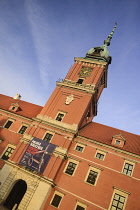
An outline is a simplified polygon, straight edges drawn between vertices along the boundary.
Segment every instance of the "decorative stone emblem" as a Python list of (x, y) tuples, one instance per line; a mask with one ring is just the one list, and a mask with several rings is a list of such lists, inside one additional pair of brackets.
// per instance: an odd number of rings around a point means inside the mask
[(66, 97), (66, 99), (65, 104), (69, 105), (74, 99), (74, 95), (72, 94)]

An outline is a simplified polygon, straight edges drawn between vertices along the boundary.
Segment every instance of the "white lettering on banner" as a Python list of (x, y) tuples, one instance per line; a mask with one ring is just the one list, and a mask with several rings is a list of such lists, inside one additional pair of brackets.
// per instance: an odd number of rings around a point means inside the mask
[(43, 147), (39, 145), (36, 145), (36, 144), (32, 142), (30, 145), (31, 146), (40, 150), (43, 150)]

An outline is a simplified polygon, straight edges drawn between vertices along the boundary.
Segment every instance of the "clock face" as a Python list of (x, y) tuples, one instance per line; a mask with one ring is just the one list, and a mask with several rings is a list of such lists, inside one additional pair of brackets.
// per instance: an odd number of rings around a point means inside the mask
[(87, 77), (90, 76), (91, 72), (92, 72), (92, 68), (86, 67), (82, 67), (80, 72), (79, 73), (80, 77), (81, 76)]

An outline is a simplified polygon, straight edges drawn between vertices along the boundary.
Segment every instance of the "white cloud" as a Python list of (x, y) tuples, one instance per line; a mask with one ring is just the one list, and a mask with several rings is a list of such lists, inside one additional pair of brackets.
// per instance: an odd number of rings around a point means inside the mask
[(48, 26), (47, 21), (45, 18), (45, 12), (43, 8), (39, 5), (38, 1), (26, 0), (25, 2), (25, 6), (30, 27), (28, 28), (30, 28), (33, 39), (34, 44), (38, 60), (38, 65), (41, 79), (44, 85), (44, 87), (48, 87), (48, 79), (47, 66), (49, 63), (49, 58), (48, 60), (50, 50), (49, 46), (48, 35)]

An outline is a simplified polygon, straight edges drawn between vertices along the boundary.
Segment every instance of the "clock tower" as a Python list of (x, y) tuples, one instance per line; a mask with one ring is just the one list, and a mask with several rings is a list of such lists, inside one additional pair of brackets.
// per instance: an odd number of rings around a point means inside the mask
[[(55, 89), (44, 107), (40, 107), (17, 99), (5, 99), (6, 105), (9, 109), (5, 111), (5, 104), (1, 107), (4, 111), (1, 116), (2, 122), (7, 120), (2, 129), (2, 136), (5, 140), (2, 145), (8, 145), (2, 156), (5, 161), (5, 165), (1, 171), (2, 177), (1, 181), (2, 185), (0, 192), (0, 198), (4, 205), (11, 209), (15, 208), (20, 210), (41, 209), (51, 209), (58, 206), (62, 198), (67, 194), (64, 198), (70, 197), (66, 202), (66, 206), (71, 205), (71, 200), (74, 204), (77, 198), (77, 208), (71, 207), (74, 209), (87, 209), (81, 203), (89, 200), (89, 204), (92, 204), (94, 195), (91, 199), (91, 189), (85, 184), (88, 183), (94, 185), (96, 177), (100, 174), (102, 170), (98, 161), (96, 165), (96, 159), (90, 158), (90, 154), (95, 153), (97, 145), (93, 143), (94, 138), (86, 141), (84, 135), (80, 136), (82, 131), (92, 125), (92, 120), (97, 114), (97, 107), (98, 101), (103, 89), (107, 87), (107, 75), (108, 67), (111, 62), (111, 56), (109, 55), (108, 48), (116, 27), (116, 24), (102, 46), (92, 48), (86, 53), (85, 57), (75, 57), (73, 65), (64, 79), (57, 81)], [(101, 157), (105, 156), (107, 147), (104, 152), (101, 145), (97, 151), (97, 157)], [(100, 203), (98, 196), (101, 187), (95, 189), (95, 199)], [(11, 109), (13, 105), (13, 100), (17, 100), (19, 110)], [(87, 180), (83, 182), (86, 176), (85, 172), (88, 171), (89, 177), (93, 177), (92, 183)], [(100, 127), (96, 131), (96, 126), (93, 132), (100, 131)], [(77, 173), (74, 177), (74, 172), (78, 167)], [(100, 197), (104, 195), (104, 188)], [(117, 136), (117, 133), (113, 133), (113, 136)], [(93, 131), (92, 128), (86, 133)], [(113, 169), (113, 173), (117, 171)], [(71, 199), (73, 195), (74, 200)], [(66, 209), (66, 207), (62, 208), (60, 209)], [(101, 209), (107, 209), (106, 207)], [(95, 205), (96, 207), (100, 205)]]
[(75, 133), (80, 129), (87, 124), (92, 121), (93, 117), (97, 115), (97, 105), (98, 101), (103, 89), (107, 86), (107, 74), (108, 66), (111, 62), (111, 57), (109, 56), (108, 47), (112, 38), (116, 25), (115, 25), (112, 31), (104, 42), (102, 46), (92, 48), (87, 52), (85, 57), (78, 57), (74, 58), (74, 63), (65, 78), (65, 79), (57, 81), (57, 85), (54, 91), (44, 107), (41, 111), (37, 118), (41, 120), (45, 121), (49, 123), (58, 125), (74, 133)]

